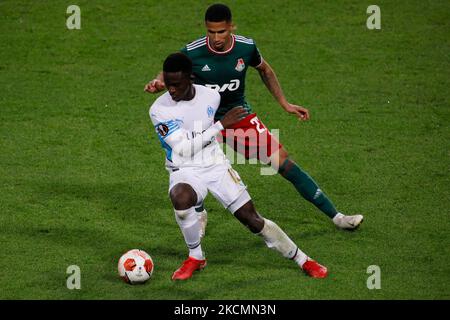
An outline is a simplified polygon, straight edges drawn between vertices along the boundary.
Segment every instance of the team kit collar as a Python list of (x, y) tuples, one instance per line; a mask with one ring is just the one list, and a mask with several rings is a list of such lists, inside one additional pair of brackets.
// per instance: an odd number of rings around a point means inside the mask
[(213, 53), (221, 55), (227, 54), (227, 53), (231, 52), (235, 45), (235, 35), (231, 33), (232, 43), (229, 49), (223, 52), (214, 50), (212, 46), (210, 46), (209, 39), (208, 35), (207, 37), (206, 35), (206, 42), (208, 50), (212, 52)]

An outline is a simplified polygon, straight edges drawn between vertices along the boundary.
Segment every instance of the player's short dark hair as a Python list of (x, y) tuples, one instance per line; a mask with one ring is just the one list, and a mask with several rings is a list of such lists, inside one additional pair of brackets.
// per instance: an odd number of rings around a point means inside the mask
[(205, 14), (205, 21), (216, 22), (223, 22), (221, 21), (231, 22), (232, 20), (232, 16), (231, 11), (229, 7), (223, 4), (217, 3), (219, 4), (214, 4), (208, 7)]
[(163, 71), (166, 72), (179, 72), (181, 71), (182, 73), (190, 76), (192, 73), (192, 62), (190, 58), (186, 55), (184, 53), (178, 52), (177, 53), (173, 53), (168, 56), (165, 60), (163, 66)]

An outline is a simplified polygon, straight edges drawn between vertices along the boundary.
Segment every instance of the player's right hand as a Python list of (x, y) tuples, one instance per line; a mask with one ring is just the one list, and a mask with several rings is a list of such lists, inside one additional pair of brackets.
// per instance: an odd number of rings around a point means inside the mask
[(244, 108), (239, 106), (240, 107), (235, 107), (227, 112), (224, 116), (220, 121), (225, 130), (226, 129), (229, 128), (240, 121), (248, 115), (248, 113)]
[(164, 82), (158, 79), (154, 79), (145, 85), (144, 90), (146, 92), (153, 93), (157, 93), (165, 89), (165, 85)]

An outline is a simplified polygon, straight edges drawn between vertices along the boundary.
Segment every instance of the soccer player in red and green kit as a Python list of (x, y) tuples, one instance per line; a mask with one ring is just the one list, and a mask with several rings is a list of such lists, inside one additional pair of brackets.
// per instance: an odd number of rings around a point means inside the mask
[[(245, 77), (249, 66), (255, 68), (259, 73), (262, 80), (267, 88), (282, 108), (302, 120), (309, 120), (309, 112), (306, 108), (289, 103), (286, 99), (274, 71), (262, 57), (253, 40), (233, 33), (234, 28), (231, 11), (225, 4), (212, 4), (205, 13), (205, 23), (207, 35), (186, 45), (181, 51), (191, 58), (193, 65), (194, 82), (216, 90), (221, 94), (221, 102), (215, 117), (216, 121), (220, 120), (226, 112), (237, 106), (242, 106), (247, 110), (248, 116), (233, 126), (231, 130), (222, 131), (222, 136), (225, 142), (244, 155), (247, 159), (256, 158), (262, 162), (271, 165), (282, 177), (291, 182), (301, 196), (313, 204), (330, 218), (336, 226), (342, 229), (356, 229), (363, 220), (363, 215), (344, 215), (337, 210), (331, 201), (312, 178), (297, 164), (290, 157), (285, 149), (271, 133), (252, 110), (245, 97)], [(165, 89), (162, 73), (159, 73), (156, 78), (145, 86), (145, 92), (156, 93)], [(206, 211), (201, 206), (197, 211), (203, 226), (202, 236), (206, 225)]]

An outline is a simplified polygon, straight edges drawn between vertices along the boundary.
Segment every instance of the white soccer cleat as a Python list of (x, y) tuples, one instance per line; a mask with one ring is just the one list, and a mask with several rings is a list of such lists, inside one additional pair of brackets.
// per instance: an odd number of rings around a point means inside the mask
[(356, 215), (348, 216), (341, 214), (343, 213), (338, 213), (333, 219), (334, 224), (338, 227), (342, 229), (349, 230), (353, 230), (359, 227), (363, 220), (363, 216), (361, 215)]
[(207, 221), (207, 212), (204, 208), (204, 210), (200, 212), (196, 212), (197, 214), (198, 219), (200, 223), (200, 238), (202, 238), (205, 236)]

